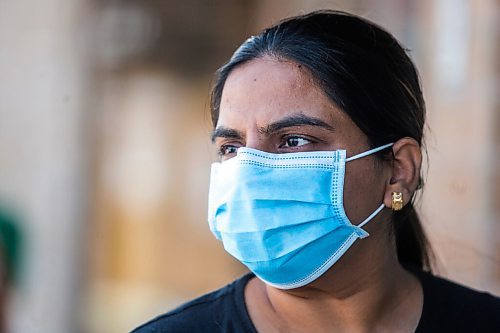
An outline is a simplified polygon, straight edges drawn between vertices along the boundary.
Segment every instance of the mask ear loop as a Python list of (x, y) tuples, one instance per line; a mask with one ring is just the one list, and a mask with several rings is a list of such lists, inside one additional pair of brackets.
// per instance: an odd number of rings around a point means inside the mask
[(372, 154), (383, 150), (392, 146), (395, 143), (390, 143), (385, 145), (369, 150), (364, 152), (350, 157), (346, 159), (346, 163), (347, 162), (364, 157)]
[(357, 225), (358, 228), (361, 228), (376, 216), (381, 211), (382, 211), (385, 206), (384, 204), (381, 204), (371, 215), (367, 217), (364, 221)]
[[(350, 157), (346, 159), (346, 162), (352, 161), (372, 154), (383, 150), (392, 146), (395, 143), (389, 143), (373, 149), (364, 152)], [(385, 206), (384, 204), (381, 204), (378, 208), (363, 221), (359, 224), (356, 227), (361, 228), (365, 225), (377, 215), (377, 214), (381, 212)]]

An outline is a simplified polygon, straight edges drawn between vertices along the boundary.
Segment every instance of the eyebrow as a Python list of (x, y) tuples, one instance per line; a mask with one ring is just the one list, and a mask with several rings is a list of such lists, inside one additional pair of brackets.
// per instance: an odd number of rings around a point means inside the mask
[(334, 132), (335, 128), (320, 119), (304, 115), (305, 114), (295, 114), (297, 115), (292, 115), (270, 124), (260, 129), (261, 132), (269, 134), (289, 127), (302, 126), (312, 126), (321, 127), (329, 131)]
[[(329, 131), (334, 132), (335, 128), (320, 119), (308, 116), (301, 114), (297, 114), (286, 117), (259, 129), (261, 133), (269, 134), (286, 128), (300, 126), (312, 126), (321, 127)], [(242, 132), (222, 126), (216, 128), (211, 135), (211, 141), (214, 142), (218, 138), (226, 138), (243, 139), (244, 136)]]
[(218, 127), (212, 132), (211, 136), (211, 140), (213, 144), (217, 138), (225, 138), (242, 139), (243, 137), (243, 133), (234, 129), (229, 128), (221, 126), (222, 127)]

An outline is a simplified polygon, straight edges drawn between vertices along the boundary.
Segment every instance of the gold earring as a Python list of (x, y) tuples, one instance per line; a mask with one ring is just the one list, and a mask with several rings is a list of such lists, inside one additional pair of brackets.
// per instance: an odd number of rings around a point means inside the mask
[(395, 211), (400, 211), (403, 207), (403, 194), (400, 192), (392, 192), (392, 210)]

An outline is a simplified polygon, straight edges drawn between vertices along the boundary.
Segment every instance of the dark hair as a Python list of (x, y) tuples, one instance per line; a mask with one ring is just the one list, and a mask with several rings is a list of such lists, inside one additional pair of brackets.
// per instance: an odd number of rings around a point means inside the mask
[[(365, 19), (343, 12), (328, 10), (322, 10), (284, 20), (245, 41), (235, 52), (229, 61), (217, 71), (211, 97), (211, 113), (213, 125), (217, 124), (222, 93), (226, 79), (234, 68), (248, 61), (267, 55), (293, 61), (306, 67), (320, 86), (333, 102), (343, 110), (364, 133), (367, 137), (371, 146), (376, 147), (406, 137), (412, 137), (422, 146), (425, 112), (425, 105), (416, 69), (405, 51), (393, 36), (375, 24)], [(394, 229), (398, 258), (401, 263), (415, 265), (431, 271), (432, 253), (429, 244), (414, 206), (413, 199), (400, 211), (394, 213)]]

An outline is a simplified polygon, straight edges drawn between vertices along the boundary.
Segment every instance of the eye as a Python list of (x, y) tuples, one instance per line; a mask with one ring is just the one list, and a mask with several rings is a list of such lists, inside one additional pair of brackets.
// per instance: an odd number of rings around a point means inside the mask
[(297, 147), (305, 145), (311, 143), (311, 141), (302, 137), (294, 136), (287, 138), (282, 146), (282, 148), (293, 147)]
[(238, 147), (233, 145), (222, 145), (219, 149), (219, 155), (221, 156), (225, 156), (233, 154), (236, 154), (237, 152)]

